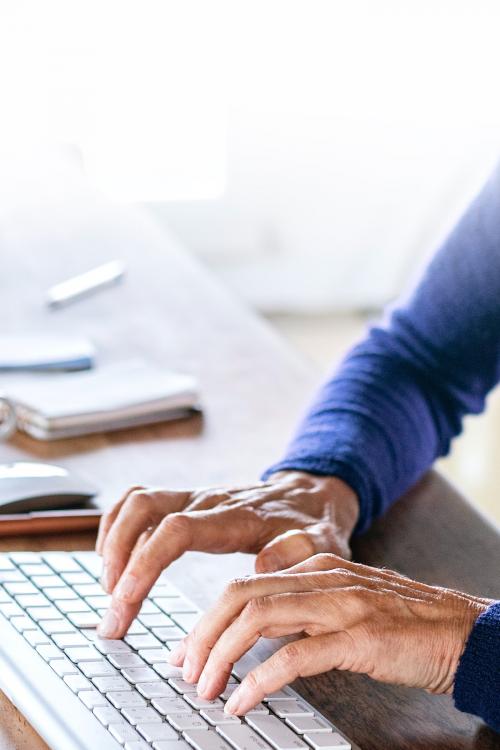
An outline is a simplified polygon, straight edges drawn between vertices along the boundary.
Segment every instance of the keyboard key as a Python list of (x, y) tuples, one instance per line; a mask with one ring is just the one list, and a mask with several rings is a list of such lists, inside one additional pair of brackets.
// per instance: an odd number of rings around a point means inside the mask
[(181, 596), (177, 595), (178, 596), (166, 597), (154, 597), (154, 602), (165, 614), (178, 613), (194, 613), (199, 618), (200, 616), (190, 603)]
[(304, 737), (314, 750), (351, 750), (351, 744), (346, 739), (336, 732), (330, 733), (323, 733), (319, 732), (317, 733), (305, 734)]
[(94, 647), (90, 645), (79, 647), (69, 647), (65, 649), (65, 653), (68, 658), (75, 663), (100, 660), (100, 654)]
[(60, 633), (74, 633), (75, 631), (73, 626), (66, 620), (61, 618), (60, 620), (43, 620), (38, 622), (38, 624), (43, 631), (49, 635)]
[(74, 589), (79, 595), (83, 597), (94, 596), (105, 596), (106, 593), (100, 584), (96, 583), (90, 584), (78, 584), (74, 585)]
[(128, 724), (124, 723), (120, 723), (116, 724), (111, 724), (108, 726), (108, 730), (119, 743), (123, 745), (127, 742), (140, 740), (140, 736), (134, 728)]
[(72, 599), (68, 600), (55, 600), (53, 603), (61, 612), (65, 614), (77, 612), (91, 612), (90, 608), (84, 600), (80, 599)]
[(31, 582), (27, 581), (23, 581), (21, 582), (15, 582), (5, 583), (4, 587), (7, 592), (12, 595), (23, 594), (39, 594), (38, 590)]
[(238, 685), (239, 684), (228, 684), (220, 696), (223, 700), (228, 700), (232, 693), (237, 689)]
[(173, 626), (173, 624), (169, 617), (165, 614), (160, 613), (158, 614), (143, 614), (142, 612), (137, 616), (141, 623), (147, 627), (168, 627)]
[(267, 702), (277, 700), (296, 700), (297, 696), (290, 688), (286, 687), (266, 696), (262, 701)]
[(171, 615), (171, 619), (181, 627), (186, 633), (191, 631), (201, 616), (197, 613), (176, 613)]
[(124, 746), (125, 750), (151, 750), (151, 746), (147, 742), (143, 740), (139, 740), (137, 741), (132, 741), (126, 742)]
[(45, 608), (50, 607), (50, 603), (46, 597), (42, 594), (39, 593), (35, 594), (24, 594), (16, 595), (15, 599), (20, 606), (25, 609), (29, 612), (31, 607), (40, 608)]
[(196, 685), (188, 683), (181, 678), (169, 678), (168, 683), (179, 693), (184, 694), (197, 694), (197, 689)]
[(164, 662), (156, 663), (152, 665), (153, 669), (162, 677), (166, 679), (178, 677), (179, 679), (182, 675), (182, 669), (169, 664)]
[(154, 602), (149, 599), (145, 599), (141, 605), (140, 614), (145, 615), (152, 614), (161, 615), (160, 609), (156, 605)]
[(87, 572), (95, 578), (100, 578), (102, 570), (102, 558), (98, 556), (95, 552), (77, 552), (73, 556)]
[(64, 659), (64, 653), (60, 649), (55, 646), (51, 644), (43, 644), (36, 647), (36, 650), (45, 661), (48, 661), (52, 659)]
[(87, 604), (94, 609), (98, 610), (101, 609), (106, 610), (109, 606), (111, 602), (111, 596), (102, 594), (104, 595), (99, 595), (85, 596), (84, 598)]
[(78, 674), (78, 668), (69, 660), (65, 658), (58, 658), (50, 661), (49, 660), (49, 664), (54, 671), (61, 677), (72, 674)]
[(25, 552), (10, 552), (9, 556), (12, 561), (18, 565), (26, 563), (41, 563), (41, 558), (39, 554), (34, 552)]
[(77, 594), (69, 587), (58, 586), (60, 587), (47, 587), (43, 589), (43, 592), (46, 597), (52, 601), (59, 600), (73, 600), (80, 601)]
[(5, 603), (13, 601), (11, 597), (9, 596), (5, 590), (0, 587), (0, 602)]
[(195, 729), (191, 730), (186, 730), (183, 734), (190, 744), (197, 750), (231, 750), (230, 745), (215, 730), (211, 729), (207, 731), (203, 731), (199, 729)]
[(124, 639), (126, 643), (130, 645), (134, 649), (138, 650), (145, 649), (150, 649), (161, 648), (162, 645), (159, 640), (149, 633), (145, 635), (126, 635)]
[(23, 631), (23, 635), (26, 640), (33, 646), (41, 644), (50, 644), (50, 640), (44, 632), (37, 628), (33, 630)]
[(221, 709), (216, 709), (211, 708), (207, 709), (204, 709), (200, 711), (201, 716), (208, 721), (211, 725), (215, 726), (224, 724), (241, 723), (241, 719), (236, 716), (227, 714)]
[(166, 718), (173, 727), (179, 731), (182, 731), (190, 729), (201, 729), (206, 730), (208, 729), (208, 725), (203, 718), (197, 713), (191, 710), (191, 713), (177, 713), (167, 714)]
[(102, 724), (107, 727), (110, 724), (118, 724), (124, 721), (121, 715), (118, 710), (112, 707), (103, 707), (99, 706), (99, 707), (94, 708), (93, 712)]
[(106, 695), (110, 702), (118, 709), (134, 706), (137, 707), (145, 707), (147, 704), (145, 698), (138, 693), (132, 690), (125, 691), (109, 692)]
[(136, 668), (132, 667), (130, 668), (126, 668), (121, 670), (122, 675), (130, 682), (133, 684), (140, 682), (148, 682), (158, 680), (160, 679), (158, 675), (154, 670), (149, 667), (140, 667)]
[(295, 716), (286, 718), (286, 724), (290, 726), (294, 731), (300, 734), (316, 732), (332, 732), (332, 725), (327, 721), (321, 717), (316, 715), (311, 716)]
[(122, 654), (110, 654), (108, 658), (111, 663), (116, 667), (120, 669), (128, 667), (144, 667), (147, 665), (142, 658), (136, 654), (132, 653), (126, 653)]
[(247, 715), (246, 718), (247, 723), (266, 739), (276, 750), (295, 750), (298, 748), (305, 748), (308, 746), (294, 732), (275, 716), (269, 714), (267, 715)]
[(91, 584), (95, 582), (93, 578), (86, 572), (81, 571), (79, 572), (65, 572), (61, 573), (61, 579), (67, 583), (71, 585), (80, 584)]
[(149, 664), (153, 664), (159, 662), (167, 660), (169, 653), (168, 649), (164, 648), (159, 648), (157, 649), (143, 649), (139, 650), (139, 656), (143, 658), (145, 662)]
[(82, 628), (96, 627), (99, 623), (101, 619), (96, 613), (90, 612), (89, 613), (83, 612), (84, 613), (76, 612), (69, 612), (68, 615), (68, 619), (76, 626)]
[(263, 703), (259, 703), (253, 708), (248, 711), (246, 715), (259, 714), (268, 714), (269, 710)]
[(136, 688), (144, 697), (148, 699), (164, 697), (165, 698), (176, 698), (176, 693), (171, 687), (160, 680), (153, 682), (136, 683)]
[(32, 583), (43, 590), (44, 588), (64, 587), (64, 582), (56, 575), (49, 575), (47, 576), (32, 576), (31, 579)]
[(147, 707), (126, 707), (122, 709), (123, 716), (133, 725), (141, 724), (160, 723), (162, 722), (162, 718), (153, 708)]
[(268, 702), (269, 706), (275, 714), (281, 718), (284, 718), (292, 716), (313, 716), (315, 711), (311, 708), (301, 701), (294, 701), (290, 700), (282, 701), (275, 701), (273, 700)]
[(26, 631), (32, 630), (37, 627), (35, 623), (27, 616), (16, 616), (11, 618), (10, 619), (10, 623), (15, 627), (17, 631), (23, 633)]
[(245, 723), (236, 724), (218, 725), (215, 730), (221, 735), (237, 750), (269, 750), (269, 744)]
[(24, 611), (17, 603), (13, 602), (9, 602), (5, 603), (0, 603), (0, 611), (5, 617), (9, 618), (17, 616), (24, 616)]
[(102, 654), (120, 654), (131, 653), (131, 647), (121, 640), (107, 639), (101, 638), (94, 632), (95, 637), (92, 639), (95, 646)]
[(63, 678), (72, 691), (77, 693), (81, 691), (89, 691), (93, 689), (92, 683), (85, 677), (79, 673), (78, 675), (74, 674), (75, 675), (68, 675)]
[(97, 661), (81, 662), (79, 666), (81, 670), (87, 677), (110, 676), (119, 676), (117, 671), (107, 660), (102, 659)]
[(121, 691), (132, 690), (130, 685), (122, 676), (114, 676), (110, 677), (95, 677), (91, 679), (96, 688), (104, 693)]
[(186, 633), (180, 628), (176, 625), (171, 624), (173, 625), (166, 627), (152, 627), (152, 631), (155, 636), (164, 643), (168, 641), (176, 641), (181, 640), (185, 637)]
[(211, 700), (205, 700), (201, 698), (196, 694), (186, 694), (185, 699), (194, 709), (210, 708), (217, 709), (215, 708), (223, 709), (224, 703), (218, 698)]
[[(157, 721), (150, 723), (138, 723), (136, 727), (139, 732), (147, 742), (153, 743), (152, 742), (161, 740), (178, 742), (178, 734), (170, 725), (165, 722), (158, 723)], [(177, 750), (177, 746), (175, 746), (175, 750)]]
[(72, 556), (67, 553), (52, 552), (42, 553), (42, 557), (47, 564), (55, 571), (59, 573), (68, 572), (74, 572), (81, 571), (81, 567)]
[(15, 567), (12, 561), (4, 554), (0, 554), (0, 571), (7, 570), (11, 570)]
[(178, 740), (177, 742), (169, 741), (157, 741), (153, 743), (153, 750), (191, 750), (191, 746), (187, 742), (183, 740)]
[(63, 649), (70, 647), (83, 647), (88, 646), (89, 642), (83, 635), (74, 631), (73, 633), (69, 633), (55, 634), (53, 639), (57, 646)]
[(163, 715), (182, 713), (186, 713), (190, 714), (192, 710), (182, 698), (154, 698), (151, 702), (155, 709)]
[(31, 577), (32, 576), (49, 576), (52, 572), (50, 568), (42, 563), (36, 565), (32, 565), (30, 563), (19, 566), (23, 572), (25, 576)]
[(41, 620), (57, 620), (61, 618), (61, 614), (58, 609), (51, 605), (47, 606), (42, 606), (28, 607), (26, 610), (30, 617), (37, 622)]
[(144, 635), (149, 633), (145, 627), (139, 620), (135, 619), (131, 624), (128, 629), (128, 635)]

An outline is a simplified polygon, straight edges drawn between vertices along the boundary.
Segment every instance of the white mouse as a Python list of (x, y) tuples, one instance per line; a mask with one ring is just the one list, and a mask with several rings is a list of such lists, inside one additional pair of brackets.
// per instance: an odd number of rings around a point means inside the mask
[(44, 463), (26, 462), (16, 462), (7, 464), (0, 464), (0, 513), (13, 513), (46, 510), (72, 506), (79, 504), (94, 497), (98, 491), (89, 481), (61, 467)]

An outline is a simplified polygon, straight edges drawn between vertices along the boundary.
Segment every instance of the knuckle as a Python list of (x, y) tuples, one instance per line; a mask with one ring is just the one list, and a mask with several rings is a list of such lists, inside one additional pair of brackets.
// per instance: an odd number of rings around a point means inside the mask
[(298, 663), (299, 663), (301, 656), (301, 650), (297, 643), (292, 642), (284, 646), (277, 654), (277, 660), (281, 667), (288, 671), (296, 672)]
[(332, 553), (327, 553), (319, 553), (311, 557), (310, 561), (313, 566), (322, 569), (329, 569), (333, 568), (337, 565), (338, 561), (338, 557)]
[(250, 581), (252, 580), (251, 577), (236, 577), (229, 581), (224, 590), (223, 596), (227, 599), (231, 600), (236, 597), (240, 596), (242, 592), (247, 590), (249, 586)]
[(181, 513), (173, 513), (166, 516), (160, 523), (160, 531), (181, 536), (189, 536), (191, 532), (191, 520), (189, 515)]
[(253, 621), (261, 619), (264, 614), (270, 609), (270, 599), (264, 596), (262, 597), (257, 597), (250, 600), (245, 606), (242, 612), (242, 617), (246, 620)]

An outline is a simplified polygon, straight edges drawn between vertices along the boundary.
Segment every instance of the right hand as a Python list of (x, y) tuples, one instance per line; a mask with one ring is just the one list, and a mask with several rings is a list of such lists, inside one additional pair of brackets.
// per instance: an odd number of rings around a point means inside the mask
[(345, 558), (350, 558), (349, 540), (359, 514), (357, 496), (346, 483), (335, 477), (324, 477), (297, 471), (283, 471), (273, 475), (266, 481), (243, 487), (205, 489), (190, 491), (153, 490), (140, 487), (133, 488), (102, 518), (97, 541), (97, 552), (103, 556), (103, 586), (112, 596), (111, 606), (99, 628), (100, 635), (110, 638), (122, 638), (161, 571), (189, 549), (217, 553), (240, 551), (257, 553), (255, 568), (258, 573), (272, 572), (287, 568), (321, 552), (332, 552)]

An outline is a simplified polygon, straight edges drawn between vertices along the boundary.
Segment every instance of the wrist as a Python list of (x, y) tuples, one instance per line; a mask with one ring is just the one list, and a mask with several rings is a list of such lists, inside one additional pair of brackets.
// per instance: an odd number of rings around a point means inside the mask
[(359, 500), (356, 492), (343, 480), (334, 476), (319, 475), (297, 470), (281, 470), (268, 477), (268, 481), (279, 481), (295, 489), (301, 489), (321, 496), (326, 506), (331, 520), (345, 532), (346, 540), (350, 538), (359, 518), (360, 512)]

